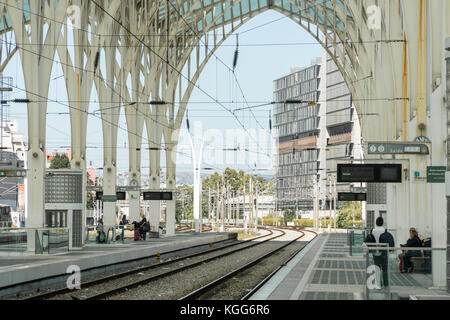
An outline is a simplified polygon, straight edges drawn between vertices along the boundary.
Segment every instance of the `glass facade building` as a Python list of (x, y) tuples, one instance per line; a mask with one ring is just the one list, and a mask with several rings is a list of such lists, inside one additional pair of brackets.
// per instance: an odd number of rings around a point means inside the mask
[(319, 60), (309, 67), (298, 70), (286, 76), (274, 81), (274, 127), (278, 136), (278, 149), (276, 165), (276, 202), (277, 209), (312, 210), (313, 206), (312, 194), (314, 182), (317, 178), (317, 174), (319, 166), (319, 157), (318, 140), (320, 132), (320, 93), (319, 89), (321, 64)]
[[(330, 193), (329, 178), (336, 177), (337, 164), (352, 159), (361, 159), (362, 155), (360, 126), (356, 111), (352, 102), (352, 97), (342, 76), (336, 65), (328, 54), (324, 52), (322, 58), (318, 58), (311, 66), (302, 69), (292, 70), (290, 74), (274, 81), (274, 127), (276, 131), (278, 145), (275, 165), (276, 169), (276, 206), (278, 210), (291, 209), (306, 212), (313, 211), (314, 185), (318, 194), (320, 210), (328, 210), (330, 203), (329, 199)], [(336, 184), (336, 192), (350, 192), (351, 184)]]

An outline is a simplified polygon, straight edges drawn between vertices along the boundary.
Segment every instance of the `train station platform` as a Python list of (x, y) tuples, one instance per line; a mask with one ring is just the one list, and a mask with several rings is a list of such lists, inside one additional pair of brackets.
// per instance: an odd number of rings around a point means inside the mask
[[(347, 233), (322, 233), (311, 242), (285, 266), (272, 276), (270, 280), (251, 296), (250, 300), (373, 300), (380, 300), (385, 299), (386, 295), (378, 295), (366, 290), (367, 276), (367, 257), (362, 254), (358, 255), (350, 255)], [(400, 273), (398, 264), (392, 263), (389, 269), (390, 285), (389, 299), (450, 299), (445, 290), (432, 288), (432, 274), (415, 273)]]
[(9, 297), (42, 289), (64, 285), (69, 275), (68, 266), (78, 266), (81, 272), (81, 278), (91, 278), (123, 269), (136, 267), (148, 263), (156, 263), (155, 255), (160, 253), (162, 261), (176, 255), (178, 250), (195, 250), (204, 246), (208, 246), (212, 243), (222, 242), (236, 238), (237, 233), (213, 233), (209, 232), (200, 234), (190, 233), (178, 233), (174, 236), (148, 239), (144, 241), (138, 241), (128, 240), (123, 243), (109, 244), (87, 244), (80, 250), (47, 255), (34, 255), (34, 254), (15, 256), (0, 253), (0, 298)]

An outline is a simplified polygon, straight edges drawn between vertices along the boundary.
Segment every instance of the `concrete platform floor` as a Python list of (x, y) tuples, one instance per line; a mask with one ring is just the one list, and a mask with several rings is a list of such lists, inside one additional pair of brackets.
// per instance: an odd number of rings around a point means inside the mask
[[(0, 253), (0, 297), (5, 295), (1, 293), (10, 287), (29, 286), (29, 282), (44, 282), (49, 279), (60, 277), (66, 278), (68, 276), (67, 271), (69, 266), (75, 265), (79, 267), (82, 273), (94, 269), (111, 272), (117, 264), (125, 264), (130, 261), (137, 261), (142, 264), (140, 260), (158, 253), (163, 254), (167, 252), (223, 241), (235, 237), (236, 233), (212, 233), (211, 232), (198, 234), (190, 233), (179, 233), (174, 236), (148, 239), (145, 241), (126, 241), (123, 245), (122, 243), (112, 244), (88, 244), (80, 250), (65, 252), (53, 255), (36, 255), (32, 254), (17, 256), (12, 256)], [(51, 280), (48, 284), (55, 284), (59, 282)]]
[[(308, 245), (284, 267), (277, 272), (273, 277), (252, 296), (250, 300), (361, 300), (365, 298), (366, 268), (366, 262), (362, 256), (349, 256), (346, 234), (341, 233), (321, 234)], [(395, 298), (407, 298), (417, 295), (423, 299), (428, 296), (450, 297), (445, 290), (431, 288), (432, 282), (431, 276), (418, 273), (404, 274), (397, 272), (391, 272), (391, 291)]]

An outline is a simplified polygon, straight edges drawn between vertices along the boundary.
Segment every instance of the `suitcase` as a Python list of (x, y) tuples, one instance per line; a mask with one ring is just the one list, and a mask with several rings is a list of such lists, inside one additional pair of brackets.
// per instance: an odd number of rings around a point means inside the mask
[(139, 241), (139, 229), (135, 229), (137, 230), (134, 230), (134, 241)]
[(401, 273), (403, 270), (403, 266), (404, 262), (403, 258), (401, 258), (399, 264), (399, 268)]

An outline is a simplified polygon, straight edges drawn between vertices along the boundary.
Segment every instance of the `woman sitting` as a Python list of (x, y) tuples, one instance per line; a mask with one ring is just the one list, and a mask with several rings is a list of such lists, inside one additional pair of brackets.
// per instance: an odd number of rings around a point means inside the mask
[[(421, 256), (421, 251), (419, 250), (404, 250), (402, 254), (400, 255), (400, 259), (403, 259), (403, 268), (402, 273), (406, 273), (406, 272), (410, 273), (413, 271), (414, 267), (411, 262), (410, 258), (412, 257)], [(400, 245), (403, 247), (422, 247), (422, 241), (421, 241), (415, 228), (411, 228), (410, 231), (410, 236), (405, 245)]]

